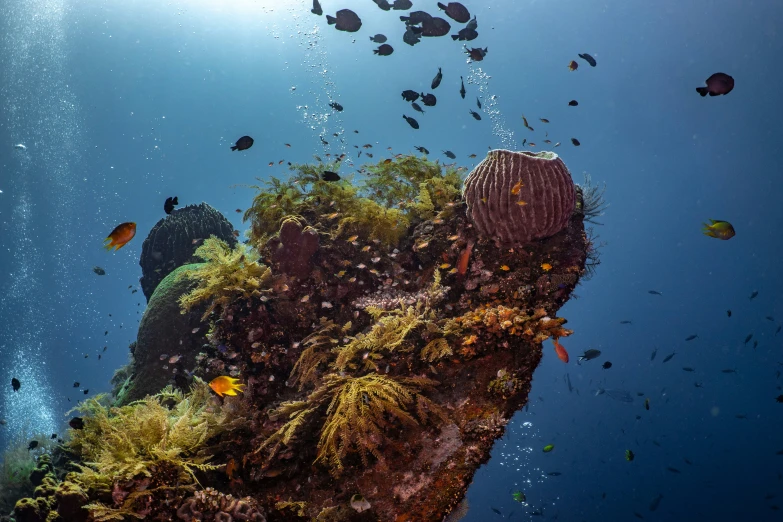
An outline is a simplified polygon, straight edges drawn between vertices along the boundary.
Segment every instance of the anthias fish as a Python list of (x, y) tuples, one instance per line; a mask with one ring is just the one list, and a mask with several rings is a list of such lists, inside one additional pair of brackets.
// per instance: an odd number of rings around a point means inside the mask
[(136, 230), (136, 222), (126, 222), (117, 226), (107, 237), (104, 241), (104, 248), (108, 250), (118, 250), (126, 244), (135, 236)]

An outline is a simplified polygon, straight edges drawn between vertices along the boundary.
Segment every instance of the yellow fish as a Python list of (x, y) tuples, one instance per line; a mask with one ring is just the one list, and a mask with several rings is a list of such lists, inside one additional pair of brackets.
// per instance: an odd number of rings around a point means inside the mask
[(501, 264), (500, 269), (504, 271), (509, 271), (510, 269), (510, 267), (506, 265), (502, 265)]
[(544, 271), (549, 271), (552, 269), (552, 265), (548, 263), (543, 263), (542, 262), (541, 267)]
[(444, 263), (439, 266), (440, 269), (446, 269), (450, 268), (451, 265), (448, 263)]
[(353, 242), (357, 240), (359, 236), (357, 235), (355, 235), (350, 237), (346, 240), (349, 242)]
[(521, 180), (520, 180), (511, 188), (511, 193), (514, 195), (520, 194), (519, 193), (523, 184)]
[(228, 376), (220, 376), (210, 381), (209, 385), (212, 390), (220, 396), (223, 397), (224, 395), (235, 396), (237, 395), (236, 391), (243, 392), (244, 385), (246, 384), (240, 383), (238, 379)]
[(136, 230), (136, 222), (127, 222), (118, 225), (103, 242), (108, 243), (103, 246), (108, 250), (118, 250), (126, 244), (135, 236)]
[(727, 240), (735, 236), (735, 231), (733, 227), (729, 222), (720, 220), (714, 220), (710, 219), (710, 224), (703, 224), (703, 233), (707, 236), (723, 240)]

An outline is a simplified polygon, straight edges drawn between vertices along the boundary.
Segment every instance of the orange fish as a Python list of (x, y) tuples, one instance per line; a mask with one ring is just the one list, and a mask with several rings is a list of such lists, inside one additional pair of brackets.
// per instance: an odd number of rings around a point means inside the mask
[(557, 338), (553, 338), (554, 347), (557, 355), (559, 359), (565, 363), (569, 363), (569, 356), (567, 352), (563, 346), (558, 342)]
[(467, 246), (459, 256), (457, 263), (457, 272), (461, 275), (465, 275), (467, 271), (468, 267), (469, 259), (474, 245), (474, 241), (469, 241)]
[(117, 226), (104, 241), (105, 245), (103, 246), (108, 250), (119, 250), (135, 236), (136, 230), (136, 222), (126, 222)]
[(577, 62), (572, 60), (569, 64), (568, 67), (570, 71), (574, 71), (577, 70), (578, 66), (578, 64)]
[(228, 376), (220, 376), (210, 381), (209, 385), (211, 389), (220, 396), (223, 397), (224, 395), (235, 396), (237, 391), (242, 392), (245, 385), (246, 384), (240, 383), (238, 379)]
[(520, 180), (512, 187), (511, 192), (514, 195), (518, 195), (523, 185), (522, 181)]
[(237, 463), (234, 458), (230, 459), (226, 466), (225, 471), (226, 474), (230, 480), (233, 480), (233, 475), (234, 473), (237, 469)]

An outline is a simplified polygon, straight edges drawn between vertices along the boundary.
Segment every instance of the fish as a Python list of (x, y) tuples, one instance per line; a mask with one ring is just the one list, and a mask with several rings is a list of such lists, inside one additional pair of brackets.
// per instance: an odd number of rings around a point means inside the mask
[(457, 273), (461, 275), (465, 275), (467, 271), (470, 257), (474, 245), (474, 241), (469, 241), (466, 247), (460, 254), (457, 261), (456, 267)]
[(381, 44), (378, 49), (373, 50), (373, 53), (380, 56), (388, 56), (392, 54), (393, 54), (394, 50), (392, 46), (388, 44)]
[(462, 76), (460, 76), (461, 82), (460, 94), (462, 99), (465, 99), (466, 94), (466, 90), (464, 86), (464, 81)]
[(377, 34), (368, 38), (375, 43), (381, 44), (386, 42), (387, 41), (387, 37), (385, 35), (381, 34)]
[(334, 25), (337, 30), (348, 32), (356, 32), (361, 28), (362, 22), (358, 15), (350, 9), (342, 9), (337, 11), (334, 17), (326, 14), (327, 23), (330, 25)]
[(171, 212), (175, 209), (173, 208), (178, 205), (178, 197), (174, 196), (176, 197), (169, 197), (165, 200), (164, 205), (164, 211), (167, 215), (172, 213)]
[(491, 510), (495, 513), (502, 516), (502, 514), (500, 510), (494, 507), (490, 507)]
[(554, 445), (553, 444), (549, 444), (543, 447), (543, 452), (547, 453), (552, 451), (554, 449)]
[(735, 231), (732, 225), (726, 221), (709, 219), (710, 224), (702, 224), (703, 228), (702, 229), (703, 234), (709, 237), (715, 238), (723, 240), (728, 240), (735, 236)]
[(720, 371), (723, 372), (721, 373), (728, 374), (732, 373), (736, 374), (737, 372), (737, 370), (735, 369), (724, 369)]
[(231, 151), (241, 151), (249, 149), (253, 145), (254, 141), (252, 137), (248, 136), (243, 136), (238, 139), (234, 145), (230, 147)]
[(649, 510), (652, 512), (656, 511), (659, 506), (660, 503), (663, 498), (663, 495), (659, 493), (653, 500), (649, 506)]
[(707, 87), (697, 87), (696, 90), (703, 98), (708, 95), (712, 96), (725, 95), (731, 92), (734, 87), (734, 81), (733, 76), (720, 72), (712, 74), (705, 82)]
[(469, 56), (471, 61), (483, 61), (488, 52), (488, 48), (480, 49), (482, 48), (475, 48), (467, 49), (466, 47), (465, 52)]
[(477, 96), (476, 100), (477, 106), (480, 110), (482, 107), (482, 105), (479, 98)]
[(219, 376), (209, 382), (210, 388), (217, 394), (222, 397), (225, 395), (235, 396), (237, 391), (243, 392), (245, 384), (240, 383), (238, 379), (228, 376)]
[(106, 270), (99, 266), (94, 266), (92, 269), (94, 273), (100, 276), (106, 275)]
[(596, 60), (590, 55), (586, 53), (579, 53), (578, 56), (587, 62), (591, 67), (595, 67), (597, 64)]
[(587, 349), (582, 355), (578, 357), (578, 363), (582, 361), (588, 361), (596, 358), (601, 355), (601, 351), (596, 349)]
[(649, 398), (646, 398), (644, 404), (645, 409), (649, 411), (650, 407), (650, 402)]
[(607, 361), (603, 363), (602, 368), (605, 369), (609, 369), (612, 367), (612, 363), (609, 361)]
[(676, 354), (676, 352), (672, 352), (672, 353), (666, 356), (663, 360), (664, 363), (670, 361)]
[(451, 29), (450, 24), (444, 19), (437, 17), (430, 17), (429, 19), (425, 19), (421, 24), (421, 35), (427, 37), (439, 37), (448, 34)]
[(735, 418), (740, 419), (742, 419), (747, 420), (747, 415), (745, 414), (735, 414)]
[(636, 517), (640, 519), (644, 519), (644, 516), (637, 512), (633, 512), (633, 513)]
[(690, 341), (695, 339), (699, 337), (697, 336), (699, 335), (693, 334), (685, 338), (685, 341)]
[(423, 92), (421, 95), (422, 103), (426, 106), (435, 106), (437, 102), (437, 100), (436, 96), (430, 93), (426, 94), (426, 96)]
[(21, 143), (17, 143), (19, 144), (15, 144), (13, 147), (18, 150), (26, 151), (27, 149), (26, 145), (25, 145)]
[(693, 465), (693, 462), (691, 461), (687, 458), (683, 458), (684, 462), (689, 465)]
[(732, 316), (732, 312), (729, 308), (727, 311), (727, 317), (731, 318), (730, 317)]
[(449, 2), (447, 6), (440, 2), (437, 2), (437, 6), (447, 14), (450, 18), (459, 23), (465, 23), (470, 20), (470, 16), (469, 12), (465, 6), (458, 2)]
[(631, 320), (622, 320), (621, 319), (620, 324), (625, 324), (631, 325), (633, 324)]
[(758, 296), (759, 292), (756, 290), (757, 291), (753, 291), (749, 297), (749, 300), (753, 300), (754, 299)]
[(437, 73), (433, 79), (431, 83), (431, 89), (433, 90), (437, 88), (440, 84), (442, 80), (442, 70), (440, 66)]
[(323, 11), (321, 6), (319, 2), (319, 0), (313, 0), (313, 7), (310, 12), (319, 16), (323, 15)]
[(415, 146), (414, 148), (419, 152), (423, 154), (427, 155), (429, 154), (429, 150), (422, 146)]
[[(551, 264), (545, 262), (540, 265), (541, 269), (547, 272), (551, 270), (553, 268)], [(517, 204), (520, 205), (526, 205), (526, 202), (522, 201), (518, 201)]]
[(568, 102), (568, 105), (573, 107), (578, 106), (578, 101), (576, 100), (572, 100)]
[(404, 43), (412, 46), (420, 42), (422, 29), (411, 26), (407, 26), (403, 38)]
[(452, 40), (457, 41), (471, 41), (477, 38), (478, 34), (474, 27), (467, 26), (459, 30), (457, 34), (451, 36)]
[(581, 144), (579, 140), (575, 138), (571, 138), (571, 141), (574, 146), (580, 146)]
[(576, 61), (572, 60), (573, 61), (570, 61), (568, 65), (568, 69), (571, 71), (574, 71), (578, 69), (578, 64)]
[(694, 372), (695, 370), (694, 368), (690, 367), (683, 367), (682, 370), (688, 372)]
[(21, 382), (16, 378), (12, 378), (11, 381), (12, 388), (14, 392), (20, 391), (19, 390), (21, 386)]
[(775, 398), (776, 402), (781, 403), (783, 403), (783, 394), (781, 395), (780, 395)]
[(547, 475), (550, 476), (560, 476), (563, 474), (560, 472), (554, 471), (556, 472), (548, 472)]
[(469, 112), (475, 120), (481, 120), (481, 116), (476, 112), (472, 110), (469, 110)]
[(780, 332), (783, 327), (783, 325), (779, 325), (775, 331), (775, 335), (776, 335)]
[(403, 91), (402, 92), (402, 96), (405, 101), (407, 101), (411, 102), (416, 101), (419, 97), (420, 96), (418, 92), (411, 90), (405, 90)]
[(557, 338), (553, 338), (554, 348), (556, 352), (558, 358), (565, 363), (569, 363), (569, 356), (567, 352), (563, 346), (559, 342)]
[(50, 438), (52, 439), (56, 439), (58, 435), (55, 433), (53, 433)]
[(419, 123), (414, 118), (410, 117), (407, 116), (403, 114), (403, 117), (407, 122), (413, 129), (419, 129)]
[(655, 358), (657, 354), (658, 349), (656, 348), (654, 348), (653, 352), (651, 354), (650, 361), (653, 361)]
[(418, 112), (422, 113), (426, 112), (415, 102), (412, 102), (411, 104), (412, 108)]
[(625, 457), (628, 462), (633, 461), (635, 457), (634, 452), (629, 449), (627, 450), (625, 450)]
[(69, 422), (69, 426), (74, 429), (78, 430), (82, 430), (84, 427), (84, 422), (82, 418), (80, 417), (73, 417)]
[(773, 316), (766, 316), (765, 319), (769, 321), (774, 322), (775, 320)]
[(456, 159), (456, 155), (452, 152), (447, 150), (441, 152), (447, 157), (451, 159)]
[(104, 241), (104, 248), (111, 251), (113, 247), (117, 251), (126, 244), (135, 236), (136, 230), (136, 222), (125, 222), (114, 228), (114, 229)]
[(753, 338), (753, 334), (751, 333), (752, 334), (748, 334), (744, 340), (744, 344), (747, 345), (749, 341)]
[(28, 447), (28, 451), (29, 451), (36, 448), (39, 444), (37, 440), (33, 440), (29, 442)]
[(656, 295), (660, 296), (664, 295), (660, 292), (655, 290), (649, 290), (648, 293), (652, 295)]
[(83, 394), (86, 395), (89, 393), (89, 389), (85, 389), (84, 391), (83, 389)]
[[(343, 112), (344, 108), (340, 103), (334, 101), (329, 103), (329, 106), (333, 109), (339, 112)], [(324, 144), (328, 144), (326, 141), (325, 143), (322, 137), (321, 140)]]
[(676, 474), (680, 474), (682, 472), (676, 468), (672, 467), (667, 467), (667, 470), (671, 472)]
[(395, 0), (393, 4), (392, 5), (392, 9), (397, 10), (407, 10), (411, 9), (413, 4), (411, 0)]

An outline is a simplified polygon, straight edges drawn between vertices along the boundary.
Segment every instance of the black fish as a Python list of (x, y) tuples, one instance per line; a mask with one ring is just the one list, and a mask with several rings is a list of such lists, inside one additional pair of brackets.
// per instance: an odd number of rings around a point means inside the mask
[(93, 270), (94, 273), (100, 276), (106, 275), (106, 271), (102, 267), (96, 266), (94, 266), (92, 270)]
[(234, 146), (230, 147), (233, 152), (237, 150), (241, 151), (249, 149), (253, 145), (254, 141), (252, 137), (248, 136), (244, 136), (239, 138)]
[(427, 37), (439, 37), (448, 34), (451, 29), (450, 24), (444, 19), (437, 17), (433, 17), (426, 21), (422, 22), (421, 27), (421, 35)]
[(29, 451), (38, 447), (38, 441), (34, 440), (33, 440), (29, 442), (28, 447), (28, 451)]
[(392, 3), (392, 8), (395, 10), (407, 10), (411, 8), (413, 4), (411, 0), (395, 0), (393, 4)]
[(69, 426), (74, 429), (79, 430), (83, 429), (84, 427), (84, 423), (82, 418), (80, 417), (73, 417), (69, 422)]
[(324, 171), (321, 176), (324, 181), (331, 182), (335, 182), (340, 180), (342, 178), (337, 173), (330, 171)]
[(415, 91), (411, 90), (405, 90), (403, 91), (402, 92), (402, 96), (405, 101), (407, 101), (411, 102), (416, 101), (419, 97), (419, 93)]
[(165, 200), (164, 205), (164, 212), (167, 214), (171, 214), (171, 213), (174, 209), (174, 207), (178, 205), (178, 197), (174, 196), (176, 197), (169, 197)]
[(690, 341), (695, 339), (699, 336), (695, 334), (692, 334), (685, 338), (685, 341)]
[(20, 381), (16, 378), (12, 378), (11, 383), (14, 392), (16, 392), (20, 389), (21, 385)]
[(469, 110), (470, 113), (475, 120), (481, 120), (481, 116), (476, 112), (472, 110)]
[(413, 129), (419, 129), (419, 124), (414, 118), (403, 115), (403, 117), (407, 122)]
[(612, 367), (612, 363), (609, 361), (607, 361), (603, 363), (602, 368), (604, 369), (608, 369)]
[(407, 26), (403, 38), (404, 43), (413, 46), (420, 42), (421, 36), (421, 29), (414, 26)]
[(776, 402), (781, 403), (783, 403), (783, 395), (778, 395), (780, 396), (776, 397)]
[(342, 9), (336, 12), (335, 18), (329, 15), (326, 15), (328, 25), (334, 25), (337, 30), (348, 32), (356, 32), (361, 28), (362, 24), (361, 20), (356, 13), (348, 9)]
[(724, 369), (720, 371), (726, 374), (735, 373), (736, 375), (737, 371), (736, 369)]
[(103, 352), (107, 352), (106, 351), (108, 347), (106, 346), (103, 347)]
[(579, 140), (575, 138), (571, 138), (571, 141), (574, 146), (580, 146), (581, 144)]
[(633, 512), (636, 517), (640, 519), (644, 519), (643, 515), (641, 515), (641, 514), (637, 512)]
[(656, 511), (663, 497), (663, 495), (659, 493), (657, 497), (654, 498), (649, 507), (650, 512)]
[(756, 298), (759, 292), (757, 291), (753, 291), (751, 295), (749, 296), (749, 300), (752, 300)]
[(467, 23), (470, 19), (470, 14), (466, 7), (460, 3), (456, 2), (450, 2), (447, 6), (438, 1), (437, 5), (442, 10), (452, 19), (459, 23)]
[(387, 11), (391, 10), (391, 6), (388, 2), (387, 0), (373, 0), (374, 4), (375, 2), (381, 10)]
[(422, 107), (415, 102), (412, 102), (411, 104), (412, 108), (418, 112), (422, 113), (426, 112), (421, 108)]
[(431, 89), (433, 90), (437, 88), (440, 84), (442, 80), (442, 72), (440, 67), (439, 66), (438, 71), (438, 72), (431, 82)]
[(57, 434), (55, 433), (54, 432), (51, 436), (51, 439), (55, 439), (57, 438)]
[(676, 354), (676, 352), (673, 352), (664, 358), (662, 362), (667, 362), (673, 358)]
[(375, 43), (377, 43), (381, 44), (386, 42), (387, 41), (387, 37), (385, 35), (381, 34), (377, 34), (368, 38)]
[(454, 153), (450, 151), (446, 150), (448, 151), (442, 151), (444, 155), (451, 159), (456, 159), (456, 157)]
[(435, 106), (437, 102), (437, 98), (432, 94), (426, 94), (426, 95), (422, 93), (421, 95), (422, 101), (423, 102), (425, 106)]
[(657, 348), (655, 348), (652, 353), (650, 359), (650, 361), (654, 360), (657, 354)]
[(650, 409), (650, 399), (648, 398), (646, 398), (644, 404), (645, 409), (649, 411)]
[(339, 112), (342, 112), (343, 110), (343, 106), (337, 102), (332, 102), (328, 104), (330, 107)]
[(595, 67), (597, 64), (596, 60), (590, 55), (586, 53), (582, 53), (578, 54), (578, 56), (583, 59), (593, 67)]
[(628, 320), (623, 320), (619, 322), (621, 323), (619, 324), (625, 324), (632, 325), (632, 321)]
[(74, 382), (73, 386), (74, 388), (78, 388), (80, 385), (80, 383), (78, 382)]
[(560, 472), (556, 472), (556, 471), (554, 472), (548, 472), (547, 475), (552, 476), (559, 476), (563, 474)]
[(732, 316), (732, 312), (729, 308), (729, 310), (727, 310), (727, 316), (730, 318)]
[(660, 292), (655, 290), (649, 290), (648, 293), (652, 295), (657, 295), (661, 296), (664, 295)]
[(744, 341), (744, 343), (746, 346), (748, 342), (752, 339), (753, 335), (752, 333), (747, 335)]
[(690, 367), (682, 367), (683, 371), (690, 372), (694, 372), (695, 370), (694, 368)]
[(429, 154), (429, 150), (422, 146), (415, 146), (414, 148), (421, 153), (428, 155)]
[(782, 325), (779, 325), (775, 332), (775, 336), (776, 335), (780, 332), (783, 327)]
[(502, 516), (502, 514), (500, 510), (494, 507), (491, 507), (491, 510), (495, 513)]
[(476, 100), (477, 106), (480, 110), (482, 107), (482, 105), (479, 98), (477, 96)]
[(754, 339), (753, 348), (755, 351), (758, 345), (758, 341)]
[(681, 472), (677, 468), (671, 467), (667, 467), (667, 470), (671, 472), (676, 474), (680, 474)]
[(480, 49), (482, 48), (466, 48), (465, 51), (469, 56), (471, 61), (483, 61), (488, 52), (488, 48)]
[(693, 462), (691, 461), (687, 458), (683, 458), (684, 462), (689, 465), (693, 465)]
[(569, 107), (570, 106), (578, 106), (578, 101), (576, 100), (572, 100), (568, 102)]
[(89, 389), (85, 389), (83, 392), (85, 396), (86, 395), (89, 393)]
[(696, 90), (703, 98), (709, 94), (710, 96), (725, 95), (731, 92), (734, 87), (734, 79), (730, 75), (723, 73), (714, 73), (706, 81), (706, 87), (697, 87)]
[(423, 11), (415, 11), (406, 16), (400, 16), (400, 20), (405, 22), (409, 26), (419, 25), (424, 23), (424, 22), (432, 20), (433, 17), (429, 14)]
[(473, 28), (466, 27), (459, 30), (457, 34), (450, 35), (454, 41), (460, 40), (458, 41), (472, 41), (478, 37), (477, 31)]
[(311, 9), (311, 13), (321, 16), (323, 12), (322, 8), (318, 0), (313, 0), (313, 8)]
[(373, 50), (374, 54), (381, 56), (388, 56), (392, 54), (393, 54), (394, 50), (392, 46), (388, 44), (381, 44), (378, 49)]
[(464, 81), (462, 76), (460, 76), (461, 80), (461, 83), (460, 94), (463, 99), (465, 98), (466, 92), (464, 85)]
[(596, 349), (587, 349), (582, 355), (578, 357), (578, 363), (584, 360), (587, 361), (594, 359), (600, 356), (601, 351)]

